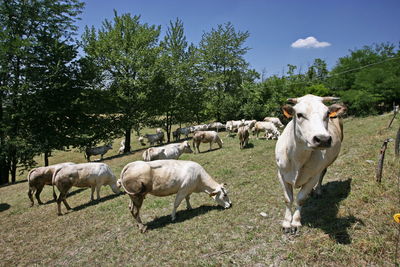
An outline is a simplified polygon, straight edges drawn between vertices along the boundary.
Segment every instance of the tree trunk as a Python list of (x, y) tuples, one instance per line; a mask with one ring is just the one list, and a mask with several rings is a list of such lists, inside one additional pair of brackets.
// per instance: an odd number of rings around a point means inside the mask
[(45, 153), (44, 151), (44, 166), (49, 166), (49, 158), (50, 152), (46, 151)]
[(131, 150), (131, 127), (130, 127), (125, 130), (125, 144), (124, 153), (130, 152)]
[(16, 176), (17, 166), (18, 160), (16, 156), (16, 153), (13, 153), (12, 158), (10, 165), (11, 181), (14, 184), (16, 181)]
[(7, 162), (5, 158), (1, 158), (0, 161), (0, 185), (7, 184), (9, 183), (9, 170)]

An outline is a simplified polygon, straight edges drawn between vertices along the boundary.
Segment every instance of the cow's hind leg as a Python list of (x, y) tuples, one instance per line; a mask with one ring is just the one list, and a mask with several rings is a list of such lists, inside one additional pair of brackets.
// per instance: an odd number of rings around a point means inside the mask
[(67, 210), (71, 210), (71, 208), (68, 204), (66, 200), (66, 197), (68, 190), (66, 191), (60, 191), (60, 194), (58, 198), (57, 197), (58, 214), (59, 216), (62, 215), (61, 208), (61, 202), (63, 202), (65, 207), (66, 207)]
[(143, 202), (144, 196), (140, 195), (129, 195), (131, 199), (131, 201), (129, 207), (130, 210), (132, 215), (137, 222), (137, 225), (140, 231), (143, 233), (145, 232), (147, 228), (142, 222), (139, 212)]
[(282, 223), (282, 228), (285, 233), (289, 233), (291, 231), (292, 225), (291, 226), (292, 218), (292, 214), (293, 194), (293, 189), (292, 185), (284, 181), (282, 176), (279, 171), (278, 173), (278, 177), (281, 184), (283, 188), (284, 194), (284, 198), (286, 207), (285, 212), (284, 219)]
[(31, 207), (34, 206), (34, 202), (33, 197), (34, 189), (31, 189), (31, 187), (29, 187), (28, 194), (28, 196), (31, 202)]
[(190, 194), (185, 197), (186, 201), (187, 208), (188, 210), (192, 210), (192, 207), (190, 203)]
[(40, 199), (40, 195), (44, 187), (44, 183), (43, 185), (39, 185), (37, 188), (35, 195), (36, 198), (39, 204), (39, 205), (43, 205), (43, 203)]
[(317, 198), (320, 198), (322, 195), (322, 182), (325, 175), (327, 171), (327, 168), (325, 168), (321, 173), (317, 184), (314, 188), (314, 190), (312, 192), (313, 196)]

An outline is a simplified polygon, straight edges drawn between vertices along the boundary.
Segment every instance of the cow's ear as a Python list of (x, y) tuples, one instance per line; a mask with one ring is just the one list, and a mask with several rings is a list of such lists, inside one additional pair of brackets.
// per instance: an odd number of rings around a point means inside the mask
[(215, 191), (208, 194), (210, 195), (208, 196), (212, 197), (216, 196), (218, 192)]
[(295, 111), (294, 110), (292, 106), (290, 105), (284, 105), (282, 108), (283, 113), (286, 118), (290, 118), (293, 117)]
[(335, 118), (342, 115), (346, 112), (347, 108), (343, 105), (339, 104), (334, 104), (330, 106), (329, 107), (329, 117), (331, 118)]

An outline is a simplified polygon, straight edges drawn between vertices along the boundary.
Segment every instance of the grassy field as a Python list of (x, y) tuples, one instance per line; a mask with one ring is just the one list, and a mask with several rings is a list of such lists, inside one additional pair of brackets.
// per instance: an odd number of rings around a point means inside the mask
[[(183, 202), (179, 208), (176, 222), (171, 222), (170, 217), (174, 196), (160, 198), (149, 196), (145, 199), (141, 212), (143, 221), (148, 224), (148, 233), (140, 234), (128, 209), (128, 195), (114, 195), (108, 187), (103, 187), (100, 201), (89, 202), (90, 190), (73, 188), (68, 200), (73, 210), (64, 216), (57, 216), (51, 186), (46, 186), (41, 195), (44, 205), (30, 208), (27, 193), (28, 187), (25, 175), (21, 175), (17, 184), (0, 188), (0, 266), (33, 265), (58, 266), (117, 266), (177, 266), (188, 265), (215, 266), (219, 265), (256, 266), (272, 265), (289, 266), (297, 265), (352, 266), (378, 265), (389, 266), (399, 262), (399, 227), (392, 218), (394, 213), (400, 212), (400, 194), (398, 180), (400, 163), (394, 156), (393, 142), (388, 145), (382, 182), (379, 186), (375, 181), (375, 168), (380, 147), (385, 138), (394, 137), (399, 124), (397, 119), (391, 129), (385, 129), (391, 115), (382, 116), (346, 119), (344, 125), (345, 137), (340, 156), (328, 170), (323, 186), (324, 194), (321, 199), (309, 198), (302, 212), (303, 227), (298, 235), (286, 235), (281, 232), (281, 221), (283, 217), (284, 207), (282, 190), (276, 176), (276, 167), (274, 161), (274, 149), (276, 141), (251, 139), (249, 147), (240, 151), (238, 138), (227, 137), (225, 132), (220, 134), (224, 142), (223, 148), (200, 154), (184, 154), (181, 159), (197, 161), (219, 182), (226, 182), (233, 207), (227, 210), (220, 209), (212, 199), (205, 194), (193, 194), (191, 198), (193, 210), (187, 211)], [(106, 154), (103, 162), (109, 164), (117, 177), (125, 164), (141, 159), (142, 149), (128, 155), (117, 156), (119, 140), (115, 140), (114, 149)], [(75, 151), (53, 153), (51, 164), (66, 161), (85, 162), (83, 154)], [(208, 144), (202, 144), (201, 151), (208, 149)], [(140, 146), (135, 141), (134, 150)], [(267, 216), (260, 216), (261, 211)]]

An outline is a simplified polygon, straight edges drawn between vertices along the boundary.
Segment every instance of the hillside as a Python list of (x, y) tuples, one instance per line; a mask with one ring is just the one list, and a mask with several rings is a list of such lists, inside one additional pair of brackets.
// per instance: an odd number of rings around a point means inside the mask
[[(395, 263), (396, 249), (399, 245), (400, 227), (392, 220), (393, 213), (400, 212), (399, 169), (399, 159), (394, 159), (394, 144), (390, 142), (386, 154), (382, 184), (375, 183), (375, 168), (380, 146), (385, 138), (394, 137), (399, 126), (399, 120), (395, 121), (391, 129), (385, 129), (392, 115), (387, 115), (362, 118), (349, 118), (345, 120), (343, 146), (339, 157), (329, 169), (323, 183), (324, 193), (321, 199), (309, 198), (303, 210), (303, 227), (298, 235), (284, 235), (279, 226), (283, 217), (284, 207), (282, 190), (276, 176), (274, 149), (276, 141), (251, 139), (249, 147), (240, 151), (238, 138), (226, 137), (225, 131), (220, 134), (224, 142), (224, 148), (200, 154), (183, 154), (181, 159), (197, 161), (220, 183), (226, 182), (233, 205), (232, 209), (224, 210), (218, 208), (215, 202), (205, 194), (193, 194), (191, 198), (193, 210), (186, 212), (184, 203), (179, 207), (176, 222), (171, 223), (170, 216), (174, 196), (160, 198), (149, 196), (145, 199), (141, 212), (142, 220), (149, 225), (149, 232), (140, 234), (128, 209), (128, 195), (114, 195), (108, 186), (102, 188), (100, 201), (90, 202), (90, 189), (72, 188), (68, 201), (74, 210), (63, 216), (57, 216), (51, 186), (46, 186), (40, 197), (46, 205), (30, 207), (27, 193), (28, 187), (25, 174), (19, 176), (18, 183), (0, 188), (0, 245), (2, 249), (0, 256), (0, 266), (33, 265), (59, 266), (112, 265), (154, 266), (199, 265), (279, 265), (288, 266), (293, 264), (306, 265), (354, 266), (373, 265), (387, 266)], [(128, 155), (117, 155), (119, 140), (115, 140), (113, 150), (107, 153), (103, 162), (108, 164), (117, 176), (127, 163), (141, 159), (141, 150)], [(50, 160), (52, 164), (66, 161), (85, 162), (83, 155), (77, 151), (55, 152)], [(201, 144), (201, 150), (205, 152), (209, 145)], [(138, 144), (134, 143), (134, 149), (139, 149)], [(265, 212), (267, 216), (261, 216), (260, 212)]]

